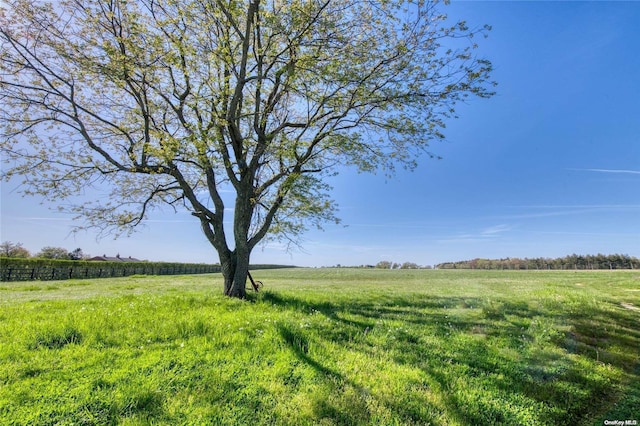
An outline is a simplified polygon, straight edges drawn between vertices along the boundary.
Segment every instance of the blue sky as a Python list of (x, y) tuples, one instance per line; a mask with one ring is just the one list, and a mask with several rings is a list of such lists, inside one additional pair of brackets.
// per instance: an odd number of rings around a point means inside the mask
[[(324, 231), (311, 231), (303, 236), (303, 250), (286, 251), (282, 245), (272, 243), (256, 249), (251, 260), (255, 263), (277, 263), (313, 266), (376, 264), (379, 260), (409, 261), (424, 265), (475, 258), (530, 257), (556, 257), (571, 254), (622, 253), (640, 257), (640, 24), (640, 2), (545, 2), (455, 1), (446, 9), (451, 17), (465, 18), (472, 27), (490, 23), (493, 28), (487, 40), (480, 40), (480, 54), (493, 61), (498, 94), (489, 100), (472, 99), (457, 109), (461, 118), (447, 122), (446, 141), (431, 147), (443, 160), (422, 159), (414, 172), (398, 171), (395, 177), (361, 174), (347, 169), (331, 180), (340, 209), (341, 225), (327, 225)], [(45, 246), (81, 247), (85, 253), (130, 256), (152, 260), (195, 262), (217, 262), (217, 256), (189, 214), (155, 214), (144, 228), (128, 238), (96, 240), (96, 235), (89, 233), (70, 235), (72, 220), (40, 204), (38, 199), (22, 197), (16, 192), (17, 182), (2, 183), (0, 241), (20, 242), (33, 253)]]

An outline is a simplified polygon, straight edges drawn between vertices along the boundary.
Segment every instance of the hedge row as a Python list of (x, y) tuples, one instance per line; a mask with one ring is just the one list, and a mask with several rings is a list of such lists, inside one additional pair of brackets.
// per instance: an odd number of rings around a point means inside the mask
[[(60, 280), (67, 279), (102, 278), (138, 275), (174, 275), (220, 273), (220, 265), (156, 262), (121, 262), (56, 260), (37, 258), (12, 258), (0, 257), (0, 281)], [(282, 265), (258, 264), (251, 266), (251, 270), (289, 268), (293, 266)]]
[(220, 265), (155, 262), (120, 262), (55, 260), (35, 258), (31, 259), (7, 258), (0, 258), (0, 281), (56, 280), (129, 276), (138, 274), (143, 275), (170, 275), (216, 273), (220, 272)]

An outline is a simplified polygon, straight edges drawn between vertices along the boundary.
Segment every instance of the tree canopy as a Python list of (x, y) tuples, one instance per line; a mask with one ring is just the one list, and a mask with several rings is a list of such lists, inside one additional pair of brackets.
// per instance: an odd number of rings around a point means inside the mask
[(48, 246), (42, 248), (34, 257), (49, 259), (70, 260), (78, 260), (76, 259), (70, 259), (70, 253), (65, 248), (59, 247)]
[(152, 210), (166, 205), (191, 212), (220, 257), (227, 295), (243, 297), (251, 250), (267, 237), (294, 240), (308, 227), (336, 220), (336, 209), (323, 178), (348, 164), (364, 171), (391, 170), (398, 164), (412, 168), (421, 154), (434, 155), (429, 147), (432, 141), (442, 139), (446, 120), (455, 116), (454, 105), (469, 96), (491, 97), (490, 61), (475, 56), (475, 36), (487, 34), (488, 27), (471, 28), (463, 21), (450, 23), (438, 2), (392, 0), (209, 0), (63, 0), (59, 1), (9, 0), (0, 10), (0, 148), (10, 166), (3, 173), (5, 178), (22, 175), (27, 193), (44, 195), (57, 203), (93, 187), (108, 188), (109, 193), (90, 202), (62, 206), (85, 219), (86, 225), (106, 230), (128, 230), (143, 222)]
[(21, 243), (13, 243), (10, 241), (3, 241), (0, 245), (0, 257), (22, 258), (26, 258), (30, 257), (30, 252), (23, 247)]

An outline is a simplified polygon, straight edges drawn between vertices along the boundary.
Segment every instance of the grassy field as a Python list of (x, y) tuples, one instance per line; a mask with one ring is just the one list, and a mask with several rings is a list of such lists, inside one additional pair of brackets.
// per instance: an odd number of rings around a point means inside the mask
[(258, 270), (253, 275), (265, 283), (265, 291), (245, 302), (221, 297), (221, 276), (132, 277), (75, 281), (0, 283), (0, 425), (201, 425), (205, 424), (254, 425), (498, 425), (603, 425), (606, 420), (640, 420), (640, 271), (587, 272), (422, 271), (331, 269)]

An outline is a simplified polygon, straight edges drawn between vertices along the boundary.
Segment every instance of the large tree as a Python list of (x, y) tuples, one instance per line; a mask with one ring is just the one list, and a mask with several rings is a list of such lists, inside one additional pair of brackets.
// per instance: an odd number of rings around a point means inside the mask
[[(68, 208), (86, 219), (86, 226), (125, 230), (140, 224), (152, 210), (165, 204), (190, 211), (219, 255), (227, 296), (244, 297), (250, 253), (266, 237), (294, 239), (310, 225), (336, 220), (335, 209), (323, 177), (336, 171), (336, 166), (352, 165), (365, 171), (390, 170), (397, 164), (412, 167), (421, 153), (431, 154), (428, 143), (442, 138), (445, 120), (455, 115), (454, 105), (469, 95), (491, 96), (490, 61), (474, 56), (474, 35), (484, 35), (488, 28), (470, 28), (463, 22), (450, 22), (436, 2), (413, 0), (63, 0), (50, 3), (33, 0), (5, 0), (0, 11), (0, 146), (7, 162), (3, 177), (22, 175), (27, 193), (39, 193), (57, 202), (94, 186), (110, 188), (110, 195)], [(224, 218), (233, 215), (231, 226)]]

